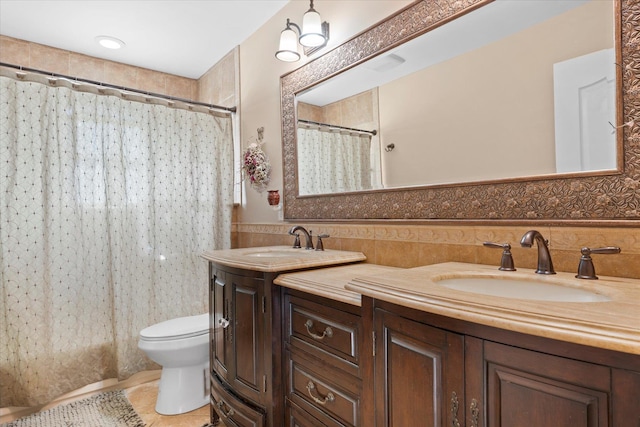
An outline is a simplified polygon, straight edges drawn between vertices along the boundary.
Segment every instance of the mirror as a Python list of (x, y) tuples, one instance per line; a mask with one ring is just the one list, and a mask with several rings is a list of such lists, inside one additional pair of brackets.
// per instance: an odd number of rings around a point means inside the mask
[[(303, 195), (476, 181), (601, 170), (617, 170), (617, 134), (614, 130), (616, 101), (613, 1), (592, 0), (518, 1), (496, 0), (296, 95), (297, 115), (298, 191)], [(309, 122), (327, 125), (309, 127)]]
[[(286, 219), (470, 219), (479, 220), (498, 219), (557, 220), (606, 219), (638, 217), (638, 144), (631, 144), (638, 132), (633, 122), (638, 106), (638, 70), (632, 64), (633, 42), (630, 23), (637, 22), (634, 10), (616, 1), (606, 2), (611, 9), (609, 30), (614, 32), (615, 78), (618, 98), (610, 104), (619, 105), (622, 98), (625, 111), (618, 107), (606, 133), (614, 135), (613, 151), (608, 151), (609, 163), (585, 172), (570, 165), (558, 174), (555, 160), (559, 155), (552, 143), (545, 142), (548, 154), (543, 156), (534, 144), (543, 140), (541, 136), (529, 137), (537, 128), (545, 127), (551, 142), (560, 130), (553, 126), (555, 105), (541, 104), (537, 111), (526, 113), (527, 121), (517, 123), (516, 132), (510, 136), (508, 148), (498, 152), (490, 170), (513, 169), (505, 176), (477, 175), (441, 178), (431, 182), (399, 181), (398, 188), (342, 190), (332, 194), (308, 195), (299, 190), (298, 176), (303, 177), (298, 161), (298, 115), (304, 117), (305, 97), (325, 86), (334, 78), (338, 79), (376, 61), (389, 61), (388, 55), (395, 55), (408, 62), (402, 55), (396, 53), (423, 34), (436, 33), (498, 3), (520, 3), (524, 2), (476, 1), (457, 2), (452, 0), (437, 6), (427, 1), (416, 2), (342, 45), (281, 78)], [(484, 143), (505, 132), (513, 120), (499, 120), (487, 126), (490, 136), (474, 133), (484, 123), (467, 124), (474, 118), (467, 108), (475, 109), (478, 116), (486, 105), (473, 96), (483, 88), (469, 76), (475, 73), (468, 68), (455, 73), (450, 90), (432, 100), (438, 109), (445, 104), (453, 104), (454, 110), (447, 115), (454, 118), (439, 116), (439, 121), (429, 121), (440, 112), (414, 114), (431, 130), (447, 119), (448, 126), (437, 135), (427, 138), (425, 129), (421, 130), (422, 143), (447, 140), (446, 144), (439, 144), (438, 153), (421, 156), (436, 161), (429, 169), (437, 167), (443, 151), (462, 139), (475, 141), (481, 152), (486, 150)], [(380, 163), (384, 166), (386, 154), (397, 155), (411, 139), (402, 134), (392, 141), (383, 140), (391, 131), (384, 127), (385, 115), (381, 99), (382, 85), (376, 85), (370, 98), (380, 104), (380, 123), (379, 142)], [(499, 62), (504, 69), (516, 75), (515, 68), (538, 54), (518, 54), (513, 61), (501, 53), (488, 61), (489, 53), (483, 48), (480, 62)], [(416, 95), (419, 91), (392, 89), (398, 110), (402, 104), (426, 100)], [(469, 149), (457, 147), (452, 163), (461, 163), (468, 157), (475, 163), (489, 163), (477, 153), (464, 155)], [(536, 169), (521, 171), (540, 157), (553, 158), (553, 170)], [(511, 92), (513, 106), (528, 89), (528, 77), (520, 81), (520, 90)], [(549, 35), (545, 50), (551, 50), (548, 44), (559, 44), (560, 35)], [(514, 149), (515, 140), (529, 140), (528, 145)], [(542, 116), (550, 114), (552, 119), (543, 125)], [(589, 6), (591, 2), (572, 2), (581, 4), (576, 9)], [(495, 98), (496, 89), (483, 98)], [(453, 101), (452, 91), (463, 94)], [(470, 129), (471, 133), (465, 138), (457, 137)], [(547, 76), (553, 88), (553, 74)], [(433, 45), (441, 46), (443, 41), (437, 40)], [(420, 169), (423, 161), (412, 169)], [(497, 117), (510, 113), (504, 110)], [(399, 115), (406, 120), (406, 111)], [(459, 61), (455, 58), (444, 62)]]

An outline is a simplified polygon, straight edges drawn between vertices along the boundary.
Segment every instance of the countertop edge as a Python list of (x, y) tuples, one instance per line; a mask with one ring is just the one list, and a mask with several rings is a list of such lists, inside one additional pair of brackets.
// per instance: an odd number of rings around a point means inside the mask
[(210, 251), (206, 251), (201, 254), (201, 257), (208, 261), (225, 266), (230, 267), (268, 273), (274, 273), (337, 265), (366, 261), (366, 256), (360, 252), (333, 250), (320, 251), (321, 258), (303, 257), (292, 255), (291, 259), (275, 257), (267, 257), (259, 259), (243, 256), (243, 252), (252, 251), (276, 249), (290, 249), (290, 246), (269, 246), (267, 247), (260, 247), (244, 248)]
[(627, 334), (620, 328), (605, 328), (601, 325), (595, 325), (591, 327), (583, 326), (571, 319), (531, 312), (457, 300), (449, 300), (432, 295), (424, 295), (385, 288), (355, 279), (346, 285), (347, 289), (365, 296), (392, 303), (409, 308), (506, 330), (568, 342), (633, 354), (640, 355), (640, 342), (637, 335)]

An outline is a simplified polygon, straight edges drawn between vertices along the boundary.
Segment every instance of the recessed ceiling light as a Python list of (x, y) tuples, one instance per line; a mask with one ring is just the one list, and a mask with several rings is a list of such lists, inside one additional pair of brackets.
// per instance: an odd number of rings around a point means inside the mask
[(95, 39), (100, 45), (106, 48), (111, 49), (119, 49), (125, 46), (124, 42), (116, 38), (108, 36), (97, 36)]

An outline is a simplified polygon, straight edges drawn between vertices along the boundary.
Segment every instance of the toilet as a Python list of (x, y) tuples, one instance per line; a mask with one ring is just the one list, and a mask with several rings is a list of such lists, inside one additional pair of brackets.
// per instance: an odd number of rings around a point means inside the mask
[(208, 404), (209, 400), (209, 314), (203, 314), (194, 316), (182, 317), (161, 322), (143, 329), (140, 333), (138, 346), (152, 360), (162, 366), (162, 370), (155, 409), (159, 413), (165, 415), (174, 415), (188, 412)]

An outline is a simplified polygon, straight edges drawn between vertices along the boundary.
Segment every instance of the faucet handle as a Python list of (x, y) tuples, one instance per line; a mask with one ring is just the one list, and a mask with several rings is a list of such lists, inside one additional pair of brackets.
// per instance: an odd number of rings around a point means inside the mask
[(577, 275), (574, 277), (581, 279), (589, 279), (593, 280), (598, 279), (595, 273), (595, 268), (590, 254), (616, 254), (621, 252), (621, 248), (612, 246), (608, 247), (596, 248), (592, 249), (584, 246), (581, 250), (582, 255), (579, 263)]
[(301, 248), (300, 239), (299, 233), (289, 233), (292, 234), (295, 236), (293, 247), (294, 248)]
[(483, 245), (487, 247), (494, 248), (498, 248), (503, 249), (503, 251), (501, 260), (501, 264), (498, 270), (505, 271), (516, 271), (511, 251), (511, 245), (508, 243), (501, 244), (492, 242), (484, 242)]
[(319, 234), (317, 237), (317, 242), (315, 250), (318, 251), (324, 251), (323, 243), (322, 239), (330, 237), (328, 234)]

